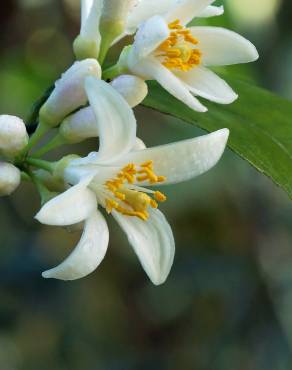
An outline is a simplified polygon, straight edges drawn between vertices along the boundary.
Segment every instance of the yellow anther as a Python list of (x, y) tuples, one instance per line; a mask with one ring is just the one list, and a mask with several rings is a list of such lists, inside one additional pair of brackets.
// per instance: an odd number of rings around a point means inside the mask
[(157, 182), (161, 183), (159, 182), (165, 182), (166, 181), (166, 177), (164, 176), (158, 176), (157, 178)]
[(175, 69), (183, 71), (188, 71), (201, 64), (201, 59), (202, 53), (197, 49), (193, 49), (194, 45), (197, 45), (199, 42), (192, 34), (190, 30), (181, 26), (179, 20), (177, 20), (169, 24), (169, 29), (171, 30), (170, 35), (157, 49), (157, 56), (163, 58), (162, 63), (166, 68), (171, 69)]
[(150, 160), (146, 162), (141, 164), (140, 167), (145, 168), (143, 167), (151, 168), (152, 170), (153, 166), (153, 160)]
[(114, 193), (115, 197), (119, 199), (120, 200), (124, 201), (126, 198), (126, 196), (122, 193), (117, 191), (115, 192)]
[(164, 202), (168, 199), (167, 198), (164, 194), (159, 191), (156, 191), (154, 194), (155, 199), (160, 202)]
[(145, 222), (149, 217), (147, 210), (149, 207), (158, 208), (158, 204), (156, 200), (165, 202), (166, 198), (162, 193), (158, 192), (154, 193), (155, 200), (153, 199), (147, 194), (139, 190), (135, 190), (135, 186), (131, 187), (131, 184), (135, 184), (135, 182), (139, 182), (146, 181), (150, 184), (155, 184), (166, 180), (165, 176), (157, 176), (153, 169), (154, 165), (153, 160), (149, 160), (136, 167), (136, 164), (129, 164), (122, 169), (117, 175), (118, 176), (105, 182), (105, 188), (113, 194), (105, 200), (106, 212), (110, 213), (114, 210), (124, 215), (128, 216), (137, 217)]
[(177, 20), (176, 20), (172, 22), (168, 25), (169, 29), (182, 29), (183, 27), (184, 26), (180, 25), (180, 22), (178, 18)]

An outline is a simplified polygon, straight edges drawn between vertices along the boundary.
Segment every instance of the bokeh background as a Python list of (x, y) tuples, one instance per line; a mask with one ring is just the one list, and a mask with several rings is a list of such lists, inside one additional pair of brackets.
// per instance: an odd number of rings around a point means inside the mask
[[(166, 284), (160, 287), (151, 286), (121, 230), (110, 220), (110, 247), (105, 260), (97, 271), (84, 280), (68, 283), (41, 279), (40, 272), (62, 261), (78, 240), (79, 235), (59, 228), (41, 226), (32, 219), (39, 207), (39, 199), (31, 185), (25, 184), (10, 198), (0, 199), (0, 370), (7, 370), (204, 370), (292, 370), (292, 205), (285, 193), (234, 154), (228, 150), (219, 165), (207, 174), (185, 184), (167, 188), (168, 202), (162, 207), (174, 229), (177, 251), (172, 272)], [(73, 61), (71, 44), (79, 29), (79, 0), (6, 0), (1, 2), (0, 23), (0, 114), (12, 114), (27, 118), (31, 106), (37, 98)], [(226, 13), (224, 17), (214, 18), (211, 23), (231, 28), (250, 38), (258, 47), (261, 57), (259, 63), (231, 69), (252, 79), (257, 83), (287, 98), (292, 98), (292, 0), (225, 0)], [(139, 135), (149, 146), (203, 134), (200, 130), (174, 119), (140, 108), (136, 112), (139, 123)], [(96, 147), (96, 141), (89, 142), (54, 153), (49, 158), (59, 158), (64, 152), (84, 154)], [(112, 59), (119, 50), (113, 50)]]

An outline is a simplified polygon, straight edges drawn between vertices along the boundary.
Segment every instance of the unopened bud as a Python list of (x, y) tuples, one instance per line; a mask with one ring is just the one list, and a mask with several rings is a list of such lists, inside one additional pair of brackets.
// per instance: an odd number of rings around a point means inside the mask
[(138, 77), (130, 75), (121, 75), (112, 81), (111, 84), (125, 99), (132, 108), (140, 104), (144, 100), (148, 93), (148, 87), (145, 81)]
[(4, 162), (0, 162), (0, 196), (7, 196), (14, 192), (18, 187), (21, 181), (21, 175), (20, 170), (13, 165), (9, 163)]
[(56, 82), (54, 90), (46, 102), (42, 107), (40, 111), (40, 121), (45, 123), (48, 126), (55, 127), (59, 125), (65, 117), (80, 107), (85, 105), (87, 102), (87, 96), (85, 92), (84, 85), (85, 78), (89, 76), (101, 77), (101, 69), (99, 63), (94, 59), (87, 59), (79, 62), (75, 62), (62, 76), (61, 79)]
[(136, 3), (136, 1), (134, 0), (105, 0), (104, 3), (102, 13), (102, 21), (121, 22), (125, 23), (129, 13), (132, 8)]
[(15, 157), (27, 146), (29, 138), (26, 129), (24, 122), (19, 118), (14, 116), (6, 115), (0, 115), (0, 151), (4, 156), (9, 157)]
[(78, 60), (82, 60), (88, 58), (93, 58), (98, 59), (100, 47), (101, 38), (99, 30), (99, 24), (102, 8), (103, 0), (81, 0), (81, 27), (79, 36), (75, 40), (73, 46), (75, 54)]
[(85, 108), (84, 108), (73, 114), (65, 119), (61, 125), (59, 131), (60, 135), (64, 138), (67, 143), (74, 144), (81, 142), (89, 138), (98, 137), (99, 133), (98, 132), (98, 128), (95, 115), (93, 110), (90, 106)]
[(100, 21), (100, 32), (102, 41), (101, 45), (100, 56), (100, 60), (103, 61), (105, 57), (108, 50), (114, 41), (120, 37), (124, 32), (126, 28), (127, 20), (130, 11), (135, 4), (135, 0), (104, 0), (102, 15)]

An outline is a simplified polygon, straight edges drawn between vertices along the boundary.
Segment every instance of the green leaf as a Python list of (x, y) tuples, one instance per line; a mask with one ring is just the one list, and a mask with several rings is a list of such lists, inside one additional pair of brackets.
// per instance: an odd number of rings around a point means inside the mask
[(143, 105), (173, 116), (211, 132), (223, 128), (229, 128), (231, 133), (229, 143), (229, 147), (235, 152), (250, 163), (257, 169), (269, 177), (292, 197), (292, 102), (279, 97), (261, 88), (254, 86), (247, 82), (221, 73), (221, 77), (225, 79), (239, 95), (239, 99), (231, 105), (221, 105), (204, 101), (209, 110), (207, 113), (196, 113), (170, 95), (155, 82), (149, 82), (150, 93)]

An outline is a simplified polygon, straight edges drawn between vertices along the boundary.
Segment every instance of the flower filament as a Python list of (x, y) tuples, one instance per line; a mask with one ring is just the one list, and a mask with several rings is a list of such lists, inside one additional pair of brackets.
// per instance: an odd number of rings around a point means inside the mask
[(189, 29), (185, 28), (181, 25), (179, 20), (176, 20), (168, 25), (169, 29), (171, 30), (170, 35), (157, 49), (157, 56), (162, 58), (162, 64), (167, 68), (171, 70), (176, 69), (186, 72), (201, 64), (201, 60), (202, 54), (199, 49), (194, 47), (198, 45), (199, 41), (192, 35)]
[[(105, 187), (110, 195), (105, 201), (107, 213), (110, 213), (115, 210), (123, 215), (137, 217), (143, 221), (147, 221), (149, 217), (148, 208), (158, 208), (158, 202), (162, 202), (166, 201), (166, 196), (158, 191), (153, 191), (135, 185), (140, 182), (147, 182), (150, 184), (156, 184), (164, 182), (167, 179), (163, 176), (157, 176), (153, 169), (153, 161), (149, 161), (137, 166), (134, 164), (129, 164), (120, 171), (116, 177), (106, 182)], [(153, 194), (153, 198), (145, 192)]]

